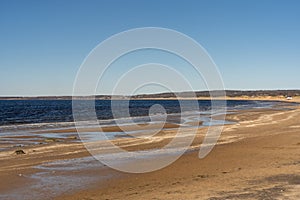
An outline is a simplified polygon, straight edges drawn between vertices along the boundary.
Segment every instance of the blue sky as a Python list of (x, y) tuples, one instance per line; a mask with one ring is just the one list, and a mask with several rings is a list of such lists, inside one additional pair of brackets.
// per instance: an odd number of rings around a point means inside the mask
[[(0, 96), (53, 95), (71, 95), (73, 84), (77, 71), (84, 59), (92, 49), (102, 41), (114, 34), (133, 28), (144, 27), (162, 27), (177, 30), (191, 37), (201, 44), (209, 53), (217, 65), (223, 78), (226, 89), (299, 89), (300, 61), (300, 1), (294, 0), (281, 1), (273, 0), (246, 0), (242, 1), (224, 0), (191, 1), (151, 0), (143, 0), (67, 1), (30, 1), (0, 0)], [(205, 89), (202, 85), (195, 82), (195, 89)]]

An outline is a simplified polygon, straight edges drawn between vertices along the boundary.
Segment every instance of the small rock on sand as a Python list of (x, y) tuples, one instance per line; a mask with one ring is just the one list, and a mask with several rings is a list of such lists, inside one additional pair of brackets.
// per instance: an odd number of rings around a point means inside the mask
[(16, 150), (15, 153), (17, 155), (21, 155), (26, 153), (22, 150)]

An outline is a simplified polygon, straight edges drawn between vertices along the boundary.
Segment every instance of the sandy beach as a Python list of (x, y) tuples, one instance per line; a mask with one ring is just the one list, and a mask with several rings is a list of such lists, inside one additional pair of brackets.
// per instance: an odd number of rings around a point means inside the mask
[[(171, 165), (158, 171), (140, 174), (132, 174), (120, 172), (101, 165), (96, 160), (88, 161), (83, 170), (78, 168), (64, 171), (54, 170), (50, 171), (46, 177), (42, 176), (44, 168), (36, 166), (42, 166), (52, 162), (87, 158), (91, 157), (89, 153), (79, 141), (75, 142), (69, 138), (64, 139), (59, 142), (54, 141), (47, 144), (33, 145), (22, 148), (24, 155), (16, 155), (15, 151), (21, 148), (12, 149), (0, 153), (1, 164), (0, 169), (0, 194), (10, 193), (15, 195), (16, 199), (20, 198), (20, 194), (29, 199), (32, 192), (37, 192), (45, 199), (84, 199), (88, 200), (105, 199), (206, 199), (214, 200), (229, 199), (300, 199), (300, 193), (300, 109), (298, 105), (281, 105), (275, 108), (243, 110), (227, 115), (226, 119), (235, 123), (225, 125), (222, 134), (212, 152), (203, 159), (199, 159), (198, 153), (203, 137), (208, 128), (198, 128), (196, 137), (190, 148), (191, 150)], [(129, 138), (116, 138), (115, 143), (126, 150), (133, 151), (159, 148), (168, 143), (174, 135), (176, 125), (168, 124), (153, 139)], [(22, 189), (27, 185), (35, 186), (39, 181), (52, 177), (71, 177), (63, 182), (53, 182), (59, 187), (64, 188), (63, 192), (56, 193), (42, 184), (31, 191)], [(111, 132), (119, 127), (112, 127), (105, 131)], [(71, 132), (70, 129), (55, 131), (58, 132)], [(33, 178), (35, 174), (40, 174), (40, 179)], [(94, 167), (89, 167), (88, 163), (94, 163)], [(73, 166), (71, 162), (68, 167)], [(35, 196), (30, 199), (37, 199)], [(2, 199), (7, 199), (4, 195)]]
[(0, 200), (300, 200), (300, 86), (299, 82), (300, 66), (300, 0), (285, 1), (281, 0), (215, 1), (202, 0), (178, 1), (111, 1), (107, 0), (75, 1), (32, 0), (20, 1), (0, 0), (0, 186)]

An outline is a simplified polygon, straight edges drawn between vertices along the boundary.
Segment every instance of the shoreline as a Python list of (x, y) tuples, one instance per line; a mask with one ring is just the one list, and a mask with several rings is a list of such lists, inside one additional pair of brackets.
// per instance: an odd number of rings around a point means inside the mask
[[(66, 175), (74, 173), (81, 177), (94, 177), (99, 178), (100, 182), (95, 180), (87, 184), (87, 188), (78, 188), (79, 192), (69, 189), (67, 194), (61, 193), (56, 199), (81, 199), (85, 198), (94, 199), (129, 199), (133, 198), (138, 199), (143, 198), (150, 199), (154, 196), (161, 196), (157, 199), (176, 199), (186, 197), (193, 200), (198, 195), (202, 199), (216, 197), (224, 195), (230, 192), (229, 188), (222, 189), (224, 194), (212, 191), (203, 191), (200, 186), (194, 185), (196, 183), (205, 186), (210, 184), (214, 190), (219, 191), (222, 187), (213, 183), (214, 181), (218, 182), (226, 180), (228, 174), (233, 175), (234, 181), (232, 184), (240, 185), (240, 178), (234, 176), (242, 172), (246, 173), (250, 172), (245, 170), (256, 170), (255, 166), (248, 166), (244, 156), (248, 158), (254, 163), (265, 166), (268, 164), (264, 162), (274, 162), (274, 158), (280, 167), (284, 168), (286, 173), (292, 174), (298, 172), (299, 168), (299, 163), (285, 166), (287, 161), (297, 162), (300, 153), (294, 155), (297, 150), (299, 152), (300, 143), (298, 131), (300, 130), (300, 125), (297, 119), (300, 115), (300, 110), (298, 105), (294, 105), (292, 110), (263, 109), (255, 110), (256, 109), (237, 111), (227, 116), (228, 120), (236, 121), (236, 124), (225, 125), (219, 143), (209, 155), (205, 159), (201, 160), (197, 157), (198, 149), (202, 141), (206, 128), (202, 128), (198, 129), (198, 134), (192, 145), (193, 151), (186, 154), (173, 164), (159, 171), (145, 174), (128, 174), (105, 168), (100, 171), (97, 167), (81, 171), (77, 170), (64, 173), (57, 171), (51, 175), (56, 176), (60, 173)], [(13, 151), (6, 155), (0, 154), (0, 158), (2, 165), (0, 168), (0, 174), (1, 180), (7, 184), (0, 184), (0, 193), (10, 190), (29, 183), (35, 184), (35, 180), (27, 177), (44, 171), (33, 166), (39, 166), (56, 161), (85, 158), (90, 156), (81, 143), (67, 143), (50, 143), (46, 145), (36, 145), (25, 148), (27, 155), (13, 155)], [(126, 139), (122, 138), (123, 143), (118, 144), (130, 151), (134, 151), (142, 149), (151, 149), (166, 145), (174, 133), (174, 130), (167, 130), (157, 136), (156, 142), (139, 140)], [(251, 145), (260, 149), (264, 149), (270, 150), (270, 155), (267, 156), (261, 155)], [(278, 146), (273, 144), (274, 142), (282, 145), (283, 140), (288, 144), (287, 148), (279, 147), (279, 155), (276, 155)], [(261, 172), (265, 178), (273, 172), (278, 175), (279, 171), (275, 168), (264, 174)], [(246, 155), (252, 151), (258, 160), (251, 159)], [(255, 174), (251, 174), (253, 175), (245, 178), (256, 180)], [(113, 177), (102, 179), (108, 174), (112, 174)], [(193, 191), (186, 184), (193, 184)], [(240, 167), (234, 165), (234, 161), (240, 163)], [(212, 165), (216, 164), (217, 168), (209, 169)], [(289, 127), (289, 131), (283, 130), (283, 127)], [(227, 164), (226, 158), (232, 162)], [(297, 181), (298, 177), (291, 176)], [(260, 130), (264, 135), (258, 134)], [(202, 172), (202, 167), (207, 170)], [(194, 183), (194, 178), (199, 181)], [(286, 139), (286, 133), (290, 134)], [(289, 155), (288, 159), (283, 156)], [(226, 160), (222, 158), (225, 154)], [(299, 140), (299, 145), (295, 142)], [(235, 155), (234, 160), (231, 155)], [(194, 191), (196, 187), (199, 191)], [(216, 174), (215, 171), (221, 171)], [(288, 186), (282, 186), (283, 189)], [(279, 156), (282, 160), (278, 160)]]
[(263, 110), (257, 111), (253, 110), (235, 113), (229, 116), (230, 119), (239, 119), (238, 124), (225, 126), (221, 138), (229, 135), (236, 136), (238, 131), (244, 138), (228, 143), (222, 144), (218, 144), (210, 154), (205, 159), (199, 159), (197, 150), (187, 153), (171, 165), (158, 171), (144, 174), (129, 174), (123, 173), (122, 177), (93, 185), (88, 189), (58, 197), (57, 200), (66, 199), (80, 199), (85, 198), (93, 200), (100, 199), (177, 199), (185, 198), (188, 199), (207, 199), (211, 200), (236, 199), (274, 199), (278, 198), (289, 199), (298, 199), (300, 196), (300, 136), (298, 132), (300, 129), (300, 125), (297, 119), (300, 117), (300, 108), (296, 106), (294, 111)]

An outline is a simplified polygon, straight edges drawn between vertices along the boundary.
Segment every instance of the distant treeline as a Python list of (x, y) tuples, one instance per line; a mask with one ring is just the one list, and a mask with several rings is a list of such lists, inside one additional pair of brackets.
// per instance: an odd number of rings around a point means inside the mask
[[(246, 96), (250, 97), (267, 96), (300, 96), (300, 90), (257, 90), (251, 91), (231, 90), (226, 90), (225, 92), (227, 97), (239, 97)], [(161, 98), (180, 97), (187, 97), (185, 98), (192, 97), (210, 97), (211, 94), (214, 94), (216, 96), (221, 95), (224, 93), (221, 91), (198, 91), (196, 92), (189, 92), (169, 93), (150, 94), (136, 95), (131, 97), (136, 98)]]
[[(70, 96), (48, 96), (26, 97), (0, 97), (0, 100), (62, 100), (81, 99), (118, 99), (140, 99), (149, 98), (147, 99), (156, 98), (173, 98), (180, 97), (184, 98), (201, 97), (209, 97), (211, 93), (217, 96), (224, 93), (221, 91), (198, 91), (196, 92), (185, 92), (169, 93), (147, 94), (143, 94), (131, 96), (113, 95), (115, 96), (107, 95), (85, 96), (78, 96), (74, 97)], [(239, 90), (226, 90), (226, 96), (231, 97), (239, 97), (246, 96), (250, 97), (267, 96), (285, 96), (285, 97), (289, 96), (293, 97), (300, 96), (300, 90), (257, 90), (249, 91), (243, 90), (245, 91)]]

